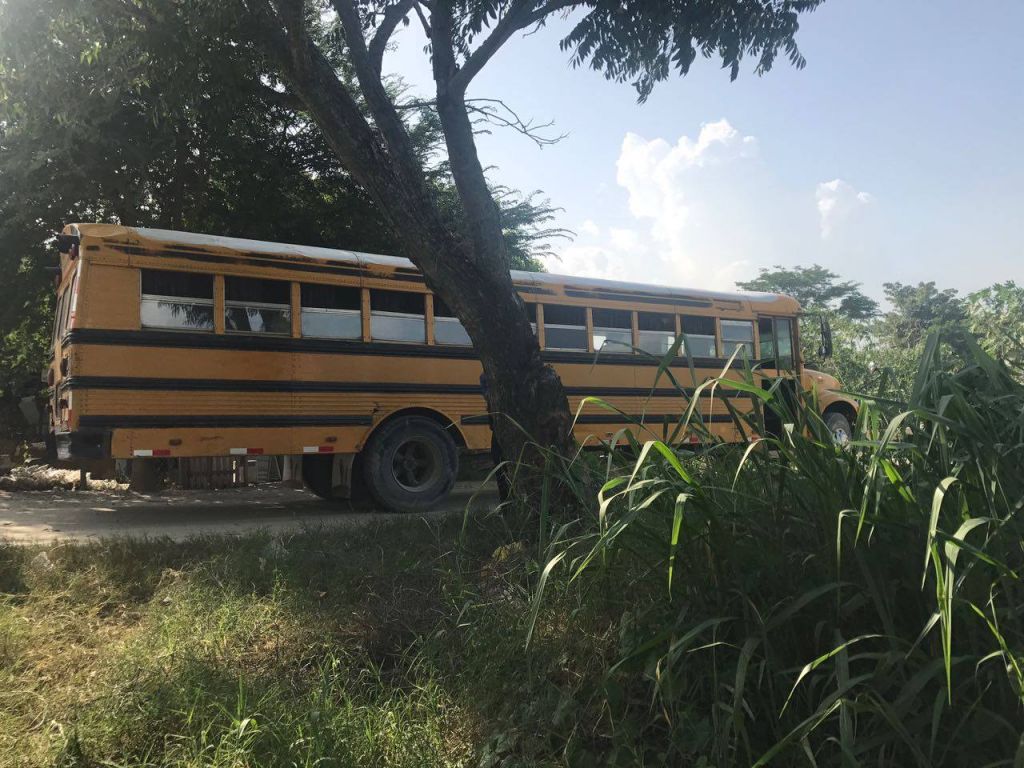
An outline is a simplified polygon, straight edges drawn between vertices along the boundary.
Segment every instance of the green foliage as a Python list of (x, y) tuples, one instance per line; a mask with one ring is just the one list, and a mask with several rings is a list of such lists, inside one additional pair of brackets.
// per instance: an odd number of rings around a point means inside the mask
[[(762, 438), (746, 446), (712, 445), (701, 455), (671, 448), (659, 439), (612, 451), (605, 465), (587, 463), (588, 472), (601, 471), (600, 508), (557, 532), (547, 554), (548, 587), (576, 592), (586, 601), (614, 591), (621, 613), (615, 619), (620, 644), (609, 658), (601, 692), (611, 751), (624, 764), (950, 766), (1012, 764), (1023, 734), (1024, 624), (1020, 616), (1024, 481), (1020, 468), (1020, 447), (1024, 442), (1024, 386), (970, 340), (958, 340), (971, 354), (968, 363), (951, 374), (938, 335), (926, 343), (908, 401), (883, 409), (865, 400), (858, 422), (858, 439), (846, 449), (834, 445), (812, 402), (801, 403), (794, 412), (778, 393), (723, 379), (704, 385), (738, 389), (755, 397), (755, 416), (736, 418), (742, 430), (767, 434), (759, 413), (774, 412), (787, 426), (781, 435)], [(699, 422), (697, 397), (681, 424)], [(546, 600), (540, 579), (534, 605)]]
[(874, 317), (878, 311), (878, 304), (860, 291), (860, 283), (852, 281), (839, 281), (838, 275), (819, 265), (815, 264), (809, 267), (798, 266), (791, 268), (777, 266), (773, 269), (761, 268), (758, 277), (748, 281), (737, 282), (737, 287), (744, 290), (782, 293), (796, 298), (806, 312), (827, 312), (832, 316), (862, 321)]
[[(21, 383), (38, 377), (47, 356), (51, 273), (56, 257), (49, 245), (52, 233), (71, 221), (107, 221), (385, 253), (394, 252), (396, 242), (372, 199), (347, 175), (321, 133), (295, 102), (265, 70), (263, 54), (238, 35), (238, 15), (226, 4), (178, 3), (171, 13), (163, 2), (110, 4), (104, 0), (5, 0), (0, 7), (0, 275), (0, 371)], [(497, 189), (515, 268), (538, 269), (537, 259), (562, 232), (550, 226), (555, 209), (543, 198)], [(440, 198), (454, 194), (446, 164), (437, 160), (442, 141), (436, 117), (423, 110), (410, 110), (410, 134)], [(338, 35), (327, 26), (314, 30), (344, 72)], [(395, 82), (388, 87), (401, 99), (402, 84)]]
[(917, 347), (929, 333), (963, 326), (966, 319), (964, 301), (958, 297), (955, 289), (938, 290), (933, 282), (921, 282), (915, 286), (898, 283), (883, 283), (885, 295), (893, 307), (883, 318), (883, 333), (907, 346)]
[[(745, 3), (732, 0), (664, 0), (655, 4), (638, 0), (597, 0), (579, 4), (589, 9), (560, 44), (564, 50), (571, 51), (574, 65), (588, 64), (616, 82), (632, 82), (642, 101), (648, 97), (657, 83), (666, 79), (675, 71), (685, 76), (699, 54), (705, 58), (719, 57), (733, 80), (737, 77), (744, 55), (757, 60), (756, 70), (760, 75), (770, 70), (780, 49), (793, 66), (800, 68), (806, 64), (795, 42), (799, 14), (814, 11), (824, 0), (753, 0)], [(499, 3), (468, 3), (490, 11)]]
[(968, 328), (979, 337), (982, 347), (995, 357), (1004, 361), (1016, 371), (1019, 376), (1024, 376), (1024, 287), (1019, 287), (1011, 280), (971, 294), (967, 298)]

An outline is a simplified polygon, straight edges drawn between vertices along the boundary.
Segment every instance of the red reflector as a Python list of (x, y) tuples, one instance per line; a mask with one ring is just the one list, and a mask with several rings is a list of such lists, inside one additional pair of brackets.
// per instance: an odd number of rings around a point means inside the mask
[(155, 457), (165, 457), (171, 455), (171, 449), (154, 449), (151, 454)]
[(250, 448), (246, 450), (248, 455), (261, 455), (265, 452), (263, 448)]
[(318, 447), (318, 453), (333, 453), (335, 448), (331, 445), (322, 445)]

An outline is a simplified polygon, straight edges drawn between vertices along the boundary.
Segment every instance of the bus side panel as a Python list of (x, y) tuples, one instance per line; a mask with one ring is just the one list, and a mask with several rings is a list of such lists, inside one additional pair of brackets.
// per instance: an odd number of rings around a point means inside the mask
[(140, 287), (138, 270), (91, 262), (79, 290), (80, 296), (75, 328), (101, 328), (115, 330), (134, 330), (140, 328)]

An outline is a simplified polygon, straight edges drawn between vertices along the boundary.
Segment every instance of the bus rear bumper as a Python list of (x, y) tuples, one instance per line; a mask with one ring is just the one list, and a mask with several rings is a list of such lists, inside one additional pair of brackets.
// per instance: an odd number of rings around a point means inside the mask
[(86, 429), (76, 431), (51, 433), (47, 448), (54, 452), (53, 458), (60, 461), (90, 460), (105, 459), (110, 458), (111, 439), (111, 432), (107, 430), (94, 430)]

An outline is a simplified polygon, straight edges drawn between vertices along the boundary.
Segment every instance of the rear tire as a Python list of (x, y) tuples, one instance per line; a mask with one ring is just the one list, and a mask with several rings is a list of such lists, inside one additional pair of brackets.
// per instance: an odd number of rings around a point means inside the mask
[(852, 438), (853, 431), (849, 421), (844, 415), (838, 412), (830, 412), (825, 415), (825, 423), (828, 428), (834, 442), (837, 446), (844, 447), (849, 443)]
[(459, 465), (457, 448), (450, 434), (437, 423), (427, 418), (412, 416), (398, 418), (382, 426), (373, 436), (363, 452), (363, 473), (368, 489), (377, 503), (390, 510), (398, 512), (420, 512), (429, 510), (447, 497), (457, 478)]

